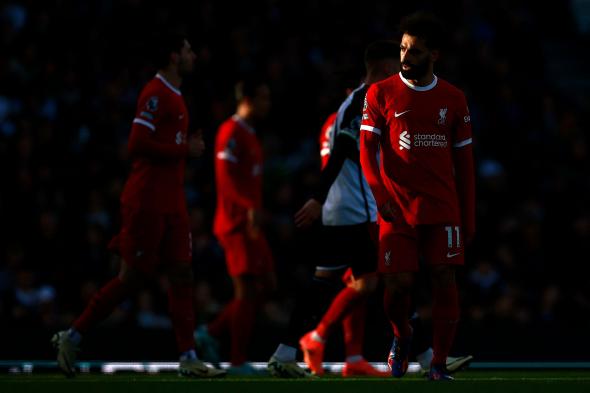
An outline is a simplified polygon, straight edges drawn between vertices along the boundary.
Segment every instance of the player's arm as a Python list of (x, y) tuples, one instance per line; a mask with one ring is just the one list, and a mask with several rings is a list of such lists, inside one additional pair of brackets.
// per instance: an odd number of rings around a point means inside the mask
[(328, 117), (322, 127), (321, 130), (319, 139), (320, 149), (321, 166), (322, 170), (326, 165), (328, 160), (331, 153), (330, 146), (330, 140), (332, 139), (332, 135), (334, 131), (337, 112), (335, 112)]
[(474, 236), (476, 227), (475, 218), (475, 176), (472, 139), (470, 117), (464, 97), (461, 103), (455, 128), (455, 132), (453, 144), (453, 160), (455, 172), (455, 178), (459, 202), (461, 207), (462, 223), (466, 243), (470, 242)]
[(248, 164), (242, 153), (244, 149), (243, 143), (233, 130), (226, 130), (219, 133), (216, 145), (215, 163), (216, 167), (216, 174), (221, 189), (217, 192), (223, 192), (225, 198), (247, 210), (247, 233), (252, 237), (256, 237), (259, 235), (262, 216), (260, 202), (253, 197), (253, 193), (248, 192), (249, 185), (248, 180), (249, 176), (244, 176), (244, 165)]
[(179, 159), (187, 156), (189, 151), (187, 144), (165, 143), (160, 141), (155, 138), (159, 126), (165, 110), (161, 105), (159, 96), (140, 97), (136, 113), (136, 116), (133, 121), (131, 132), (128, 144), (128, 150), (131, 156), (135, 157), (139, 156), (156, 159)]
[(397, 211), (393, 201), (389, 196), (383, 183), (379, 168), (379, 164), (377, 158), (380, 146), (380, 135), (372, 131), (362, 131), (360, 142), (360, 159), (362, 170), (374, 196), (381, 216), (386, 221), (391, 221), (395, 218)]
[(187, 144), (182, 144), (178, 145), (173, 143), (165, 143), (155, 140), (152, 134), (150, 135), (149, 130), (143, 126), (134, 124), (132, 128), (131, 135), (129, 139), (128, 148), (129, 154), (132, 156), (141, 156), (149, 158), (162, 159), (179, 159), (187, 156), (189, 151)]
[(295, 223), (297, 227), (307, 227), (317, 220), (321, 214), (321, 208), (326, 199), (332, 185), (336, 179), (342, 168), (346, 159), (348, 158), (354, 161), (358, 162), (357, 143), (349, 133), (341, 132), (335, 138), (334, 145), (327, 162), (320, 175), (320, 184), (317, 191), (304, 205), (295, 215)]
[(258, 209), (257, 202), (252, 197), (252, 193), (247, 192), (248, 183), (243, 174), (242, 166), (246, 164), (241, 152), (242, 148), (240, 142), (235, 133), (221, 130), (216, 143), (215, 160), (216, 173), (221, 189), (217, 192), (222, 192), (227, 199), (249, 210)]
[(360, 135), (360, 163), (367, 182), (371, 189), (381, 216), (385, 221), (392, 221), (394, 214), (394, 208), (393, 203), (387, 192), (380, 174), (379, 163), (377, 158), (380, 146), (381, 132), (381, 124), (385, 124), (377, 100), (375, 86), (371, 86), (368, 91), (365, 100)]
[(323, 204), (327, 197), (329, 190), (336, 179), (342, 168), (346, 159), (350, 159), (358, 164), (358, 156), (357, 143), (353, 136), (344, 132), (340, 132), (335, 138), (333, 147), (325, 167), (321, 172), (320, 177), (320, 184), (317, 191), (314, 195), (314, 198)]

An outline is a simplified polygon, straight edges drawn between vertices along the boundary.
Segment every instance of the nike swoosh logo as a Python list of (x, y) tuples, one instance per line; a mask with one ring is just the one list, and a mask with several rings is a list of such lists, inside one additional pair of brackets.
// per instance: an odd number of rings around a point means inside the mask
[(395, 112), (394, 115), (396, 118), (401, 116), (406, 113), (410, 112), (412, 110), (405, 110), (407, 111), (399, 112), (401, 113)]
[(447, 253), (447, 258), (451, 258), (457, 256), (461, 254), (461, 252), (457, 252), (459, 253)]

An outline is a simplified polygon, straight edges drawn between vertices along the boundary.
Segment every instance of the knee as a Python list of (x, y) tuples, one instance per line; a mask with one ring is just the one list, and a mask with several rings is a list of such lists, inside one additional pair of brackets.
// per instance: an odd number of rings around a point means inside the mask
[(128, 288), (134, 290), (138, 289), (148, 278), (148, 274), (130, 266), (124, 261), (122, 261), (121, 269), (118, 276), (122, 283)]
[(258, 291), (256, 278), (252, 276), (242, 275), (243, 276), (233, 277), (234, 291), (234, 297), (237, 299), (245, 299), (252, 300), (257, 298)]
[(354, 280), (350, 286), (358, 292), (362, 294), (367, 296), (372, 293), (376, 291), (378, 283), (378, 279), (376, 275), (372, 274), (368, 274), (370, 275), (365, 275), (359, 278)]

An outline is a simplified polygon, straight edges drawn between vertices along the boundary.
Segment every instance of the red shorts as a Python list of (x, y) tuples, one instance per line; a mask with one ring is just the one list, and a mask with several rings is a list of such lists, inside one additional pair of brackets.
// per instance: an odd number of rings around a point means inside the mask
[(121, 209), (122, 217), (122, 225), (120, 233), (110, 243), (108, 248), (114, 248), (118, 239), (118, 251), (127, 264), (145, 273), (152, 273), (160, 263), (190, 263), (192, 258), (192, 243), (189, 219), (187, 212), (169, 213), (164, 213), (142, 210), (122, 205)]
[(274, 272), (274, 263), (270, 249), (266, 239), (262, 234), (253, 237), (243, 232), (237, 232), (219, 237), (220, 243), (224, 250), (227, 267), (230, 276), (237, 276), (246, 274), (257, 275)]
[(422, 256), (427, 264), (433, 265), (438, 264), (463, 265), (464, 261), (463, 235), (460, 226), (440, 224), (432, 225), (419, 225), (412, 227), (403, 221), (391, 223), (381, 220), (380, 224), (378, 272), (382, 273), (415, 272), (419, 270), (419, 257)]

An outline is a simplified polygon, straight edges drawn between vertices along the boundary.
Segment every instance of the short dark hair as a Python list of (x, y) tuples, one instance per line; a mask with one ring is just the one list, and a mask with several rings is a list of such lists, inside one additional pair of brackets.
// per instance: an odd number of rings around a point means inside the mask
[(239, 102), (246, 98), (251, 98), (255, 97), (259, 88), (267, 84), (260, 76), (247, 76), (238, 81), (235, 86), (234, 92), (236, 101)]
[(430, 49), (441, 49), (445, 41), (446, 33), (443, 23), (434, 14), (423, 12), (417, 12), (408, 16), (407, 16), (401, 21), (400, 28), (401, 35), (407, 34), (424, 40), (426, 46)]
[(366, 48), (364, 56), (365, 64), (368, 64), (376, 61), (393, 58), (399, 58), (399, 43), (389, 40), (380, 40), (370, 43)]
[(154, 58), (154, 62), (157, 68), (163, 68), (169, 65), (170, 59), (170, 53), (179, 53), (184, 46), (186, 38), (187, 39), (185, 35), (178, 33), (165, 33), (156, 38)]

